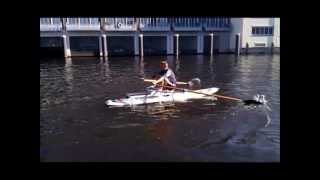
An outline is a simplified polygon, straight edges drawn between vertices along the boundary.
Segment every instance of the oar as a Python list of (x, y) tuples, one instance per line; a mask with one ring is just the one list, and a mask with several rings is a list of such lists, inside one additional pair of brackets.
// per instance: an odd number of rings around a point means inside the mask
[(186, 89), (180, 88), (170, 86), (160, 85), (156, 85), (158, 86), (170, 88), (180, 90), (194, 93), (199, 94), (210, 96), (215, 96), (215, 97), (227, 99), (232, 100), (243, 102), (246, 105), (254, 104), (256, 105), (260, 105), (264, 103), (254, 100), (244, 100), (237, 98), (225, 96), (223, 96), (215, 94), (209, 94), (195, 91)]
[[(148, 79), (140, 78), (146, 82), (154, 82), (157, 80), (149, 79)], [(176, 82), (176, 84), (183, 85), (188, 85), (188, 83), (184, 82)]]

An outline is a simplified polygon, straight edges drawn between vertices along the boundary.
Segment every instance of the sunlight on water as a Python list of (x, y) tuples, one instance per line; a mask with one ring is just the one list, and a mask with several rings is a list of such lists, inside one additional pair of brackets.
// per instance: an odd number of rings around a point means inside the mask
[[(280, 56), (274, 55), (241, 56), (236, 58), (232, 55), (218, 55), (213, 57), (199, 56), (159, 57), (144, 57), (142, 62), (139, 57), (116, 57), (105, 60), (98, 58), (81, 58), (44, 60), (40, 61), (40, 154), (42, 161), (178, 161), (249, 162), (280, 161)], [(220, 87), (218, 94), (243, 99), (254, 99), (254, 95), (264, 95), (268, 102), (264, 105), (246, 106), (235, 101), (219, 98), (215, 101), (209, 100), (192, 100), (182, 103), (163, 103), (115, 108), (104, 105), (106, 100), (124, 97), (128, 93), (142, 92), (152, 84), (141, 81), (140, 77), (149, 78), (159, 70), (159, 62), (163, 59), (168, 59), (170, 67), (175, 71), (178, 81), (188, 82), (197, 76), (201, 81), (201, 88)]]

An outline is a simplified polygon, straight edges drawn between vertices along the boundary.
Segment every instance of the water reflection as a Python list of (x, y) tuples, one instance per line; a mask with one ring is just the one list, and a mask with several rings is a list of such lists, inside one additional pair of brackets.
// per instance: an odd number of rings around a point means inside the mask
[(108, 58), (105, 58), (104, 61), (103, 68), (102, 68), (105, 79), (105, 82), (108, 82), (111, 78), (111, 70), (110, 72), (109, 62)]
[(67, 88), (68, 94), (71, 94), (73, 89), (73, 74), (72, 63), (72, 59), (70, 58), (66, 58), (65, 61), (65, 73), (64, 73), (66, 81), (68, 85), (67, 84), (68, 90)]
[(168, 63), (170, 68), (171, 67), (175, 67), (175, 60), (173, 56), (167, 56), (167, 57), (162, 59), (162, 60), (166, 60)]
[(180, 61), (178, 57), (179, 56), (176, 56), (175, 65), (175, 69), (176, 73), (179, 73), (180, 67)]
[[(171, 56), (165, 57), (178, 76), (178, 81), (187, 81), (198, 76), (201, 80), (203, 88), (210, 87), (219, 87), (219, 95), (250, 99), (257, 93), (266, 95), (270, 109), (259, 107), (244, 107), (232, 101), (221, 99), (213, 102), (206, 100), (192, 101), (185, 103), (169, 103), (146, 105), (121, 108), (107, 108), (104, 104), (105, 100), (123, 97), (126, 93), (141, 92), (149, 85), (140, 80), (141, 76), (150, 77), (159, 70), (159, 62), (163, 57), (130, 58), (126, 57), (111, 57), (104, 59), (74, 59), (55, 61), (42, 61), (40, 67), (40, 111), (41, 117), (40, 121), (41, 149), (45, 149), (47, 153), (41, 151), (42, 160), (52, 160), (68, 158), (65, 154), (75, 149), (82, 150), (78, 145), (85, 147), (90, 147), (90, 153), (76, 154), (71, 153), (74, 160), (98, 159), (104, 161), (117, 160), (121, 159), (129, 161), (136, 159), (143, 161), (147, 158), (147, 153), (154, 155), (149, 160), (161, 159), (170, 161), (174, 155), (177, 159), (196, 161), (255, 161), (259, 160), (268, 161), (278, 161), (280, 149), (280, 95), (279, 56), (249, 56), (217, 55), (215, 56)], [(74, 144), (74, 138), (80, 144)], [(133, 153), (127, 156), (128, 152)]]

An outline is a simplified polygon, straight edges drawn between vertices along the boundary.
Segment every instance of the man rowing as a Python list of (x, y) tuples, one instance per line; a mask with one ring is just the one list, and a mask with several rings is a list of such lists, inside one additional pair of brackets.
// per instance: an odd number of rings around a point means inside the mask
[[(161, 71), (158, 74), (158, 78), (159, 76), (161, 77), (157, 79), (159, 80), (153, 81), (153, 84), (160, 86), (160, 90), (170, 90), (174, 91), (174, 87), (176, 87), (176, 78), (174, 73), (169, 67), (167, 62), (165, 61), (161, 61), (160, 64)], [(168, 87), (162, 87), (164, 86), (170, 86)]]

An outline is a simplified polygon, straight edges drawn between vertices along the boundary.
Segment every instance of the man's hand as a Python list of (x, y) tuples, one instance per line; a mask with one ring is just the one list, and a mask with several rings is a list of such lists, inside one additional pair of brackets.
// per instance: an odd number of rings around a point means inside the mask
[(155, 85), (164, 80), (164, 77), (159, 78), (158, 80), (151, 82)]

